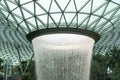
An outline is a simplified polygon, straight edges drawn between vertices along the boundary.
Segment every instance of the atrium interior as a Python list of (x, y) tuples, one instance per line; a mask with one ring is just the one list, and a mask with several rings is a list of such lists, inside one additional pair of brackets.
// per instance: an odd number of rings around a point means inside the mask
[(120, 0), (0, 0), (0, 80), (119, 80), (120, 78)]

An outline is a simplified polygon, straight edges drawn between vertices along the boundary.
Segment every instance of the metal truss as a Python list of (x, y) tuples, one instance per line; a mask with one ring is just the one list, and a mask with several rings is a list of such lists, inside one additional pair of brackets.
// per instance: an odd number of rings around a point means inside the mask
[[(75, 26), (72, 28), (80, 28), (90, 30), (99, 34), (102, 35), (114, 29), (116, 27), (114, 26), (117, 22), (117, 18), (120, 17), (120, 3), (119, 3), (115, 0), (101, 0), (101, 2), (100, 3), (96, 5), (97, 1), (98, 0), (83, 0), (85, 1), (79, 0), (69, 0), (65, 1), (66, 6), (62, 7), (61, 3), (64, 4), (64, 2), (59, 3), (61, 2), (58, 0), (52, 0), (46, 1), (46, 0), (42, 2), (41, 0), (29, 0), (25, 1), (19, 0), (2, 0), (0, 3), (1, 6), (0, 9), (3, 14), (5, 19), (7, 20), (8, 24), (13, 24), (13, 22), (15, 26), (14, 28), (21, 32), (21, 33), (26, 34), (33, 31), (40, 29), (47, 28), (53, 28), (49, 25), (52, 24), (56, 25), (53, 27), (60, 28), (63, 23), (65, 27), (67, 27), (71, 28), (71, 24)], [(53, 12), (53, 7), (56, 7), (56, 11), (54, 10)], [(71, 7), (69, 6), (75, 7), (70, 10)], [(68, 17), (73, 17), (69, 19)], [(46, 2), (46, 5), (43, 4)], [(57, 17), (58, 19), (54, 18)], [(80, 6), (80, 7), (78, 6), (79, 4)], [(48, 5), (50, 6), (47, 6)]]
[[(2, 21), (0, 21), (0, 24), (3, 26), (7, 26), (2, 29), (2, 30), (4, 37), (2, 37), (2, 41), (7, 42), (7, 40), (14, 43), (8, 43), (9, 47), (13, 47), (12, 49), (8, 49), (8, 51), (6, 46), (3, 46), (4, 43), (1, 42), (2, 46), (6, 49), (3, 51), (1, 51), (0, 55), (4, 58), (7, 56), (12, 57), (13, 63), (14, 61), (16, 66), (19, 63), (15, 63), (18, 62), (19, 62), (21, 70), (22, 73), (26, 72), (26, 71), (29, 66), (30, 62), (28, 64), (26, 67), (25, 71), (24, 72), (21, 66), (21, 62), (29, 57), (30, 61), (32, 60), (34, 55), (30, 44), (29, 44), (25, 38), (25, 37), (27, 34), (37, 30), (39, 30), (51, 28), (68, 28), (83, 29), (92, 31), (98, 34), (102, 37), (103, 37), (101, 41), (95, 45), (94, 51), (98, 52), (108, 50), (106, 49), (110, 47), (100, 46), (102, 41), (106, 43), (105, 44), (109, 43), (107, 41), (112, 40), (109, 42), (111, 43), (117, 40), (118, 43), (120, 41), (117, 37), (113, 37), (115, 38), (111, 39), (111, 36), (118, 36), (118, 34), (114, 34), (114, 33), (115, 30), (119, 28), (120, 28), (118, 24), (120, 23), (120, 1), (118, 0), (43, 0), (1, 0), (0, 3), (0, 17)], [(108, 39), (102, 36), (109, 34), (109, 33), (113, 33), (113, 34), (109, 35)], [(14, 42), (20, 43), (19, 45), (15, 46)], [(27, 44), (25, 45), (21, 45), (20, 48), (16, 48), (21, 44)], [(12, 54), (11, 55), (7, 54), (8, 52)], [(10, 52), (12, 50), (15, 52)], [(105, 38), (107, 40), (105, 41), (104, 40)], [(7, 43), (4, 44), (7, 45)], [(27, 57), (24, 56), (27, 55)], [(30, 46), (25, 46), (28, 45)], [(21, 52), (24, 51), (26, 52)]]

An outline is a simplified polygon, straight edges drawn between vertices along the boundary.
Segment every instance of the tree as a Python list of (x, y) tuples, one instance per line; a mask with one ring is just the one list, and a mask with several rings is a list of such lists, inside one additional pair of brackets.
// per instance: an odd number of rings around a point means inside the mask
[[(35, 71), (35, 61), (31, 61), (30, 64), (25, 73), (22, 74), (22, 76), (21, 80), (36, 80)], [(24, 71), (27, 65), (27, 62), (29, 61), (22, 61), (22, 67)]]
[(109, 65), (111, 72), (111, 80), (119, 80), (120, 78), (120, 49), (119, 49), (116, 47), (114, 47), (114, 49), (110, 51), (109, 56)]
[(115, 47), (113, 49), (108, 52), (103, 54), (101, 53), (94, 55), (93, 55), (91, 67), (91, 80), (120, 80), (120, 49), (119, 49)]
[(2, 65), (3, 61), (0, 57), (0, 80), (1, 80), (3, 76), (2, 72), (3, 74), (3, 66)]
[(91, 67), (91, 80), (105, 80), (109, 77), (107, 77), (107, 73), (108, 63), (107, 65), (108, 59), (107, 61), (108, 57), (102, 54), (95, 54), (97, 55), (93, 55)]

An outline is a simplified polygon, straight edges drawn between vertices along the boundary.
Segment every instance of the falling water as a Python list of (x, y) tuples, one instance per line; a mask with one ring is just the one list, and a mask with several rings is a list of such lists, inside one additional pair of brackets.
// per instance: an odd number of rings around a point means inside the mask
[(37, 80), (89, 80), (90, 67), (91, 57), (92, 49), (94, 42), (94, 41), (90, 42), (87, 42), (83, 44), (82, 43), (76, 46), (55, 46), (54, 44), (54, 46), (47, 44), (41, 44), (43, 43), (39, 44), (39, 45), (39, 49), (38, 46), (36, 49), (35, 45), (38, 45), (38, 44), (34, 44), (35, 56), (36, 62), (36, 68)]

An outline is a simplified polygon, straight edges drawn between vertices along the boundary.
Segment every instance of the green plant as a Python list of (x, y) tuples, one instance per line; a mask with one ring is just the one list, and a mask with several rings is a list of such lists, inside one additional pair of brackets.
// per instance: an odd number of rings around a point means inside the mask
[[(22, 74), (22, 76), (21, 80), (36, 80), (35, 71), (35, 61), (31, 61), (30, 64), (25, 73)], [(22, 61), (22, 66), (24, 71), (27, 65), (27, 62), (29, 61)]]
[(93, 55), (91, 67), (91, 80), (120, 80), (120, 49), (119, 49), (115, 47), (114, 46), (114, 50), (113, 48), (111, 51), (104, 54), (100, 53), (95, 55)]

